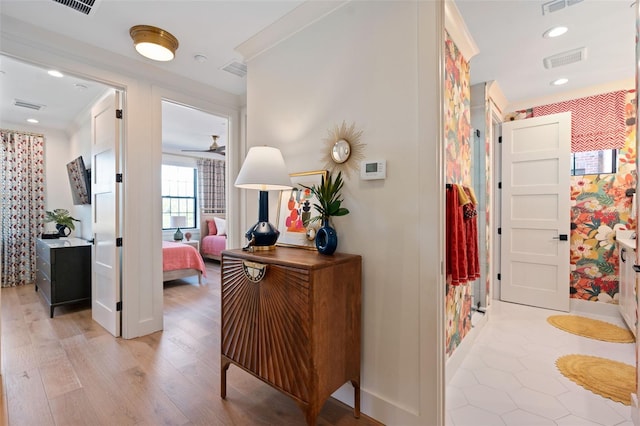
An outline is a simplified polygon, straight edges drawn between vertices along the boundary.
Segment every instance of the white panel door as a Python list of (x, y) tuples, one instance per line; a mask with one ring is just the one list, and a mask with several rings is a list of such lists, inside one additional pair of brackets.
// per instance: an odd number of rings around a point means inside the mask
[(120, 119), (116, 119), (116, 108), (120, 105), (118, 92), (114, 92), (92, 108), (92, 170), (91, 177), (93, 234), (94, 234), (92, 279), (92, 318), (116, 337), (121, 335), (121, 311), (117, 311), (117, 304), (121, 299), (120, 266), (120, 247), (116, 247), (116, 238), (120, 235), (119, 216), (119, 184), (116, 184), (116, 174), (119, 170)]
[(569, 285), (570, 277), (570, 158), (571, 116), (569, 112), (503, 123), (502, 132), (502, 169), (501, 300), (562, 311), (569, 311), (570, 301)]

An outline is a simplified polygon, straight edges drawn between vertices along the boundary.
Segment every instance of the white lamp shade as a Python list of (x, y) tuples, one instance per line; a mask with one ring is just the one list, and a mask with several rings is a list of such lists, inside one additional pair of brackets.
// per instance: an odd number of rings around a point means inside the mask
[(264, 191), (271, 190), (282, 190), (292, 188), (292, 183), (280, 150), (276, 148), (264, 146), (250, 148), (235, 182), (236, 187), (247, 189), (252, 189)]
[(172, 228), (176, 228), (185, 227), (186, 225), (186, 216), (171, 216), (170, 219), (170, 227)]

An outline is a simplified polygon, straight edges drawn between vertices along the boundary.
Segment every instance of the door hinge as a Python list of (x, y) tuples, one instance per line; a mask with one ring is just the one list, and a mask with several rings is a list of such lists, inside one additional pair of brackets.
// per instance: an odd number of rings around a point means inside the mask
[(498, 228), (497, 231), (498, 235), (501, 235), (501, 228)]
[(118, 183), (122, 183), (123, 181), (123, 174), (121, 173), (116, 173), (116, 182)]
[(500, 280), (501, 280), (501, 275), (499, 272), (497, 275), (497, 279)]
[(116, 303), (116, 311), (122, 311), (122, 301), (120, 301)]
[(498, 139), (498, 143), (501, 144), (502, 142), (502, 136), (499, 136)]
[(122, 247), (123, 245), (123, 239), (122, 237), (118, 237), (117, 239), (116, 237), (116, 247)]
[(502, 182), (498, 182), (498, 189), (502, 189)]
[(123, 110), (121, 109), (116, 109), (116, 118), (118, 119), (122, 119), (123, 117)]

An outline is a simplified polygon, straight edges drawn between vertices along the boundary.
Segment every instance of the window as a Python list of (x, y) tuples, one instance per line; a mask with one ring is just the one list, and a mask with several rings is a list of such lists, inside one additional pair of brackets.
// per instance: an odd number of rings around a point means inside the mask
[(170, 229), (170, 216), (186, 216), (186, 224), (185, 228), (196, 228), (196, 215), (197, 197), (196, 184), (197, 180), (196, 175), (196, 169), (192, 167), (176, 166), (162, 164), (162, 225), (163, 229)]
[(571, 175), (606, 174), (615, 173), (617, 169), (618, 150), (614, 149), (608, 150), (576, 152), (571, 154)]

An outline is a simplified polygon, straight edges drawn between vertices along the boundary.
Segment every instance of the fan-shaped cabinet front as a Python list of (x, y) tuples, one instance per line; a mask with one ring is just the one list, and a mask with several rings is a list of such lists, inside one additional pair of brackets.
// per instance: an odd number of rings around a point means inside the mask
[(225, 280), (222, 287), (222, 318), (223, 334), (222, 351), (225, 356), (257, 374), (265, 381), (280, 388), (305, 401), (310, 397), (308, 389), (310, 360), (309, 351), (309, 275), (307, 271), (278, 265), (265, 265), (265, 276), (260, 282), (254, 282), (245, 273), (245, 261), (238, 259), (228, 259), (224, 266)]
[(221, 397), (226, 398), (226, 372), (230, 365), (236, 365), (293, 398), (304, 412), (308, 424), (313, 424), (327, 398), (347, 381), (354, 385), (354, 416), (359, 417), (360, 374), (361, 282), (361, 256), (339, 253), (329, 256), (302, 249), (279, 247), (272, 251), (248, 252), (240, 250), (227, 250), (222, 253), (221, 270), (222, 311), (221, 334)]

